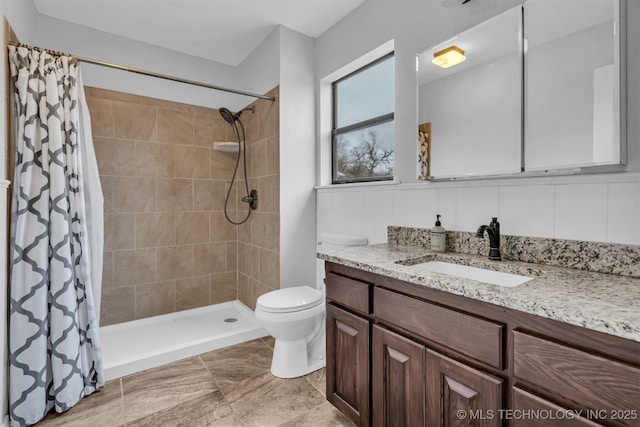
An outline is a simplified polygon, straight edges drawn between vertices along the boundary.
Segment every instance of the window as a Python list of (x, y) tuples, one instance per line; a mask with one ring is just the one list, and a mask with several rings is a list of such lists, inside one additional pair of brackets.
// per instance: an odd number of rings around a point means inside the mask
[(394, 147), (394, 58), (392, 53), (332, 83), (333, 95), (333, 121), (332, 134), (333, 156), (332, 180), (333, 184), (342, 183), (387, 180), (393, 179)]

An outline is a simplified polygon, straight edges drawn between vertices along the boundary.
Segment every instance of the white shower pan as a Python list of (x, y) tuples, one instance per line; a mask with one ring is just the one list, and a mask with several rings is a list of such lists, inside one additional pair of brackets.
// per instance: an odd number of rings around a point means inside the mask
[(107, 381), (189, 357), (265, 336), (266, 332), (255, 319), (254, 312), (237, 300), (229, 302), (142, 319), (101, 327), (100, 334), (105, 375)]

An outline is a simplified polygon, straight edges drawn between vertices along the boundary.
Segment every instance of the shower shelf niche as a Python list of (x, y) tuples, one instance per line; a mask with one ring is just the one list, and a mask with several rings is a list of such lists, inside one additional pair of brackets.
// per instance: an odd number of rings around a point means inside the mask
[(238, 153), (240, 149), (240, 144), (236, 142), (220, 142), (216, 141), (218, 142), (214, 142), (214, 150), (222, 152), (233, 153)]

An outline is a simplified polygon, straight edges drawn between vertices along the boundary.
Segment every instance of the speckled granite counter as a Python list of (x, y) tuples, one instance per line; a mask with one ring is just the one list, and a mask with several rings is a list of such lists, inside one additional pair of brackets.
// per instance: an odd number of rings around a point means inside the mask
[[(640, 279), (631, 277), (514, 261), (490, 261), (484, 256), (458, 253), (436, 254), (422, 247), (379, 244), (367, 246), (318, 251), (318, 258), (419, 285), (437, 289), (504, 307), (564, 322), (640, 342)], [(512, 288), (503, 287), (422, 270), (405, 264), (416, 264), (434, 259), (534, 277), (531, 281)]]

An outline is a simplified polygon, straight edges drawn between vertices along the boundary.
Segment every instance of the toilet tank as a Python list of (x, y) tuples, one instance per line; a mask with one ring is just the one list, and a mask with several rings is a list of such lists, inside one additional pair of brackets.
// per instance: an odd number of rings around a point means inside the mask
[(318, 250), (326, 250), (334, 248), (352, 246), (363, 246), (368, 244), (368, 238), (365, 236), (333, 232), (320, 232), (320, 240), (318, 243)]
[[(317, 247), (317, 250), (328, 250), (336, 248), (352, 246), (363, 246), (368, 244), (368, 238), (365, 236), (334, 232), (321, 231), (319, 234), (319, 239)], [(324, 289), (324, 278), (325, 274), (324, 267), (324, 260), (320, 259), (316, 259), (316, 289)]]

